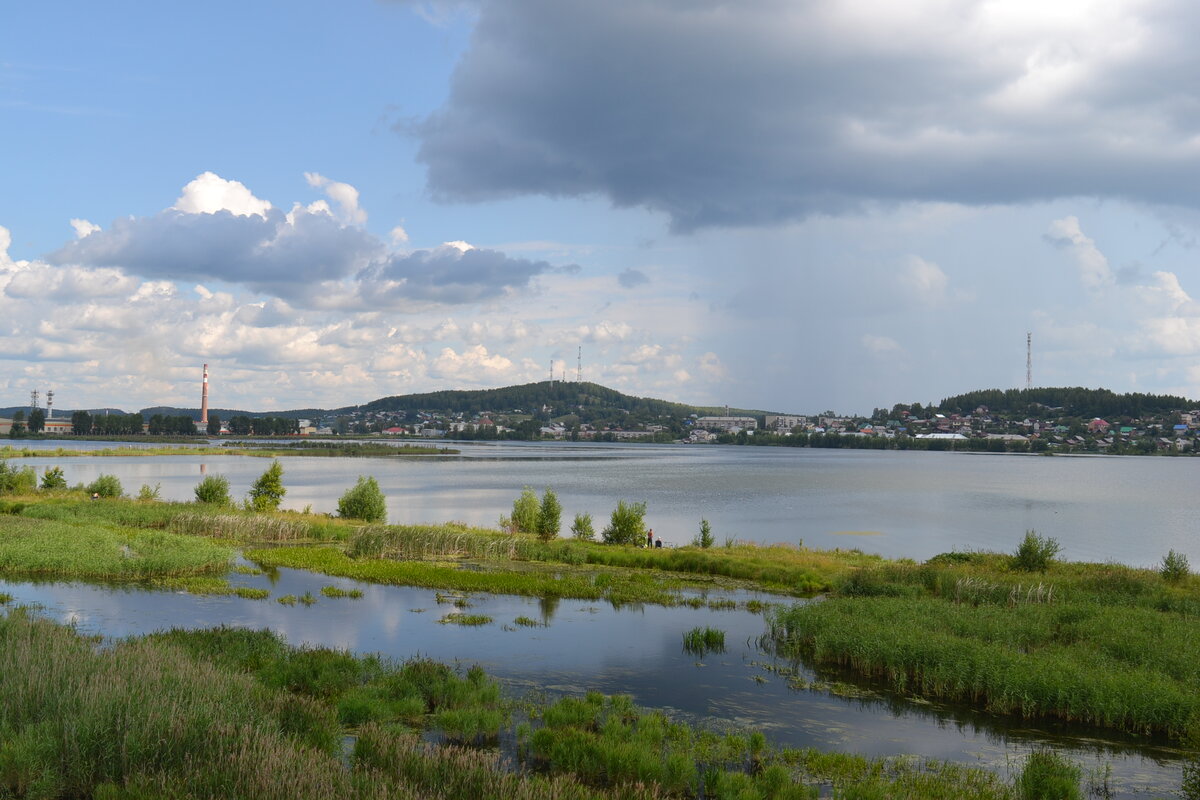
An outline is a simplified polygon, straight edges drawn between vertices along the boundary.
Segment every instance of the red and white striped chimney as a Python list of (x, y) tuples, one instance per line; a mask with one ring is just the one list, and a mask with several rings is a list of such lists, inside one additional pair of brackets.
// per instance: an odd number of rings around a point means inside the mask
[(208, 369), (207, 364), (204, 364), (203, 371), (202, 393), (201, 414), (200, 424), (207, 425), (208, 421)]

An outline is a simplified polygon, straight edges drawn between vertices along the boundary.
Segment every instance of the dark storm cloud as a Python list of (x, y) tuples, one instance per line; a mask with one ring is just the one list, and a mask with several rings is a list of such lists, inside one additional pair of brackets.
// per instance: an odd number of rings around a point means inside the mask
[(1191, 176), (1199, 165), (1200, 95), (1191, 76), (1200, 72), (1199, 9), (1177, 0), (1153, 4), (1103, 3), (1058, 14), (974, 0), (896, 4), (767, 0), (727, 3), (710, 0), (608, 0), (483, 0), (471, 44), (457, 67), (447, 104), (415, 127), (433, 196), (446, 201), (477, 201), (516, 195), (607, 196), (616, 206), (641, 206), (667, 213), (677, 230), (717, 225), (769, 224), (855, 208), (866, 201), (947, 201), (976, 204), (1021, 202), (1079, 195), (1116, 196), (1139, 201), (1196, 205)]

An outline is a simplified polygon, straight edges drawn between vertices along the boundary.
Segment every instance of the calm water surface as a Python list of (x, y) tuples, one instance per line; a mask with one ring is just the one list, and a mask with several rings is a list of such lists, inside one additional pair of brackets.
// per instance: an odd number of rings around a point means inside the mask
[[(647, 502), (649, 524), (670, 544), (686, 544), (696, 535), (701, 517), (710, 520), (718, 543), (727, 538), (804, 544), (817, 548), (853, 547), (890, 556), (922, 559), (951, 550), (1012, 550), (1028, 528), (1058, 539), (1068, 559), (1153, 566), (1172, 548), (1200, 565), (1200, 544), (1195, 533), (1200, 523), (1200, 459), (1156, 457), (1031, 457), (935, 452), (856, 451), (671, 445), (536, 443), (450, 443), (461, 455), (357, 459), (296, 456), (284, 460), (287, 508), (334, 512), (338, 496), (362, 473), (375, 476), (388, 498), (389, 520), (397, 523), (457, 521), (490, 526), (506, 513), (523, 486), (554, 489), (562, 500), (566, 522), (577, 512), (590, 512), (600, 528), (619, 499)], [(242, 497), (266, 464), (256, 457), (200, 456), (22, 459), (39, 468), (62, 465), (70, 483), (89, 482), (102, 472), (116, 474), (131, 494), (142, 484), (160, 484), (165, 499), (190, 500), (202, 474), (225, 474), (235, 497)], [(71, 442), (44, 442), (40, 446), (73, 446)]]

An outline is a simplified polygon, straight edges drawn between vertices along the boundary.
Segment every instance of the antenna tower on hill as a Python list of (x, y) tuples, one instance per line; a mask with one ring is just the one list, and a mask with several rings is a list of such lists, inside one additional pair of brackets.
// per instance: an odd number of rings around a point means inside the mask
[(39, 398), (39, 391), (35, 389), (31, 391), (31, 399), (30, 406), (31, 410), (35, 410), (40, 407)]
[(577, 362), (577, 374), (576, 378), (577, 382), (582, 382), (582, 349), (581, 344), (578, 349)]
[(1026, 375), (1026, 389), (1027, 391), (1032, 389), (1032, 346), (1031, 344), (1032, 336), (1031, 332), (1027, 332), (1027, 352)]

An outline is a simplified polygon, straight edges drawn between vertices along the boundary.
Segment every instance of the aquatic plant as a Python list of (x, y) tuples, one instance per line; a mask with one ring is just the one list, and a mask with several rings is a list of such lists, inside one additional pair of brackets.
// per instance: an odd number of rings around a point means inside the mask
[(685, 652), (701, 656), (709, 652), (725, 652), (725, 635), (723, 631), (706, 626), (693, 628), (683, 634), (683, 648)]
[(194, 487), (195, 502), (216, 506), (228, 506), (232, 503), (229, 491), (229, 481), (224, 475), (207, 475)]
[(349, 489), (339, 498), (337, 511), (340, 517), (380, 523), (386, 521), (386, 500), (375, 478), (370, 476), (359, 476), (355, 486)]
[(1034, 530), (1028, 530), (1013, 556), (1012, 566), (1014, 570), (1029, 572), (1044, 572), (1049, 567), (1055, 556), (1059, 553), (1061, 547), (1055, 538), (1039, 536)]
[(283, 605), (294, 606), (297, 601), (297, 596), (290, 594), (278, 596), (277, 602)]
[(453, 624), (463, 626), (480, 626), (490, 624), (493, 620), (490, 616), (479, 614), (468, 614), (454, 613), (441, 618), (438, 622), (444, 624)]
[(537, 620), (522, 615), (515, 618), (514, 623), (521, 626), (530, 627), (541, 627), (542, 623)]
[(298, 601), (305, 606), (311, 606), (317, 602), (317, 598), (311, 594), (311, 592), (306, 591), (303, 595), (299, 596)]
[(350, 589), (348, 590), (335, 586), (330, 585), (322, 587), (321, 594), (330, 598), (342, 598), (359, 599), (363, 597), (363, 592), (358, 589)]
[(1016, 781), (1016, 787), (1020, 800), (1081, 800), (1083, 796), (1080, 788), (1081, 768), (1051, 750), (1040, 749), (1033, 752), (1028, 756)]
[(269, 590), (261, 588), (249, 587), (238, 587), (233, 591), (237, 596), (246, 599), (267, 599), (270, 594)]

